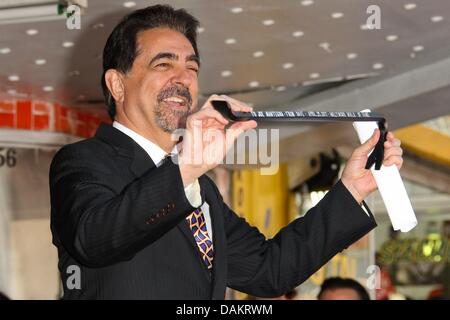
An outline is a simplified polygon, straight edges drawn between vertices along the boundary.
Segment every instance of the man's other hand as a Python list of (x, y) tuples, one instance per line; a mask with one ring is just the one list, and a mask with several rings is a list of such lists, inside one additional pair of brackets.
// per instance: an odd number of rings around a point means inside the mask
[[(370, 151), (374, 148), (378, 141), (381, 132), (377, 129), (372, 136), (372, 137), (359, 147), (355, 149), (348, 161), (342, 175), (341, 181), (351, 193), (357, 202), (361, 204), (366, 197), (377, 188), (375, 180), (370, 170), (366, 170), (365, 167)], [(399, 171), (403, 163), (401, 143), (399, 139), (395, 138), (393, 134), (390, 131), (384, 144), (384, 156), (383, 165), (386, 166), (396, 165)]]

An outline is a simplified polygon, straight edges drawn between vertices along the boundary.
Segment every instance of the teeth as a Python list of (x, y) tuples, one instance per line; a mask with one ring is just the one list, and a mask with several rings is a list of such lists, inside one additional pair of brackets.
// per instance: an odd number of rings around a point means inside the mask
[(183, 103), (184, 101), (184, 100), (177, 97), (170, 97), (165, 99), (164, 100), (164, 101), (173, 102), (179, 103)]

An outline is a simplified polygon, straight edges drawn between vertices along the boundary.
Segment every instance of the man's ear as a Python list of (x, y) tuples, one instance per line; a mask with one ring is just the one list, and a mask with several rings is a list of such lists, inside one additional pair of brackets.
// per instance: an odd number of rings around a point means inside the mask
[(106, 71), (105, 76), (105, 82), (109, 90), (113, 97), (116, 102), (122, 102), (124, 101), (125, 89), (124, 90), (123, 76), (120, 72), (114, 69), (110, 69)]

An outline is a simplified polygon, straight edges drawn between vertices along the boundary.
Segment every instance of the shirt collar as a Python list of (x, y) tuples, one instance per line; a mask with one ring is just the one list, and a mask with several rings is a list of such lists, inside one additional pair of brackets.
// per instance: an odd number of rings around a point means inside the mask
[[(167, 153), (160, 147), (156, 144), (118, 122), (114, 121), (112, 125), (115, 128), (119, 130), (128, 136), (136, 142), (139, 146), (145, 150), (157, 167), (159, 166), (162, 160), (166, 157)], [(176, 154), (178, 153), (177, 146), (175, 145), (171, 153)]]

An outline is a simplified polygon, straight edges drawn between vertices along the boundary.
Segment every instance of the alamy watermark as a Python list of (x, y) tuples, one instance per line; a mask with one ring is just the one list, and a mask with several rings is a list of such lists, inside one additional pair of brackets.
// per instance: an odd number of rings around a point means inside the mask
[[(243, 133), (235, 140), (235, 133), (231, 130), (207, 129), (204, 132), (200, 121), (199, 125), (195, 125), (191, 131), (184, 129), (177, 129), (172, 135), (172, 141), (177, 142), (182, 136), (181, 152), (190, 152), (189, 156), (182, 157), (183, 163), (193, 165), (209, 165), (209, 166), (222, 164), (231, 165), (258, 165), (261, 175), (273, 175), (277, 173), (279, 168), (279, 129), (250, 129)], [(178, 165), (181, 157), (172, 157), (172, 160)]]

